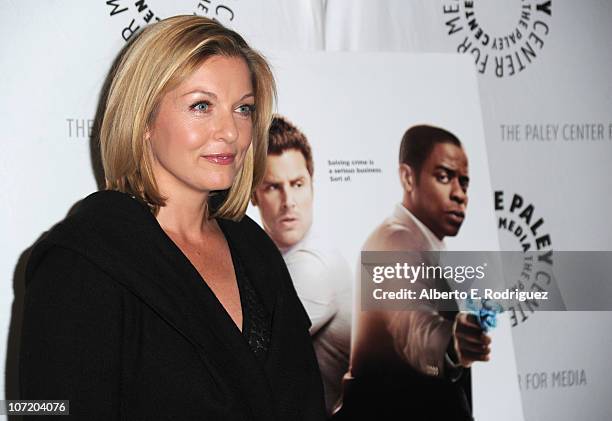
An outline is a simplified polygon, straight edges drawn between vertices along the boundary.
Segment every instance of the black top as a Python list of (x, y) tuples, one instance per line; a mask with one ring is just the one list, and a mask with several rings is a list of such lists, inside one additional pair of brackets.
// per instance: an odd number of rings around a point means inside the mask
[(21, 399), (69, 399), (72, 419), (95, 420), (157, 420), (162, 419), (193, 420), (321, 420), (325, 417), (321, 379), (308, 330), (311, 323), (297, 295), (280, 252), (259, 226), (246, 216), (240, 222), (218, 219), (219, 225), (229, 243), (236, 269), (245, 320), (243, 335), (211, 290), (178, 247), (170, 240), (146, 207), (123, 193), (104, 191), (85, 198), (70, 216), (56, 226), (34, 246), (26, 271), (26, 286), (20, 358)]

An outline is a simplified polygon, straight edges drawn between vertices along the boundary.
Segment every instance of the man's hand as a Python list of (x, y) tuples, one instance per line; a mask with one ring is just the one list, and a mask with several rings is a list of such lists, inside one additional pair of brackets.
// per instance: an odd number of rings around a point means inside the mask
[(453, 338), (454, 346), (458, 359), (459, 364), (465, 367), (470, 367), (473, 362), (478, 361), (489, 361), (491, 339), (482, 329), (478, 324), (475, 317), (469, 313), (459, 312), (456, 317), (453, 326)]

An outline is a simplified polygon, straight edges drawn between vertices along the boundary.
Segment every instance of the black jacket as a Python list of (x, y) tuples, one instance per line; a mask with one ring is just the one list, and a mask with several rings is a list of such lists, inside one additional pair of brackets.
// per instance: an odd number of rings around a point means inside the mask
[(308, 330), (310, 322), (297, 296), (280, 253), (259, 226), (246, 216), (240, 223), (219, 219), (219, 225), (243, 263), (243, 268), (272, 318), (272, 332), (269, 350), (263, 363), (257, 359), (240, 331), (185, 256), (166, 235), (146, 206), (124, 193), (106, 191), (92, 194), (81, 202), (72, 214), (53, 228), (34, 248), (26, 271), (26, 290), (20, 361), (21, 399), (70, 399), (70, 414), (86, 420), (317, 420), (324, 419), (323, 390)]

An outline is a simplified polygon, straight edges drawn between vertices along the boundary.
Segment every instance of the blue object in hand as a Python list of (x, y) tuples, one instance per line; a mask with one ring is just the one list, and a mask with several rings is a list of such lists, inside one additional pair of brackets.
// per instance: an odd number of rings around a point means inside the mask
[(500, 304), (495, 303), (491, 304), (487, 303), (487, 307), (483, 306), (478, 308), (472, 299), (468, 299), (467, 302), (468, 309), (470, 313), (474, 315), (477, 321), (485, 333), (489, 331), (497, 326), (497, 314), (502, 313), (503, 309)]

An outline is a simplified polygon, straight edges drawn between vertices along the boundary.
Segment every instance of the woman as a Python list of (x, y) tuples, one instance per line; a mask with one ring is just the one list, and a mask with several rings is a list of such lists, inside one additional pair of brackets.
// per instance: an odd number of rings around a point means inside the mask
[(70, 413), (81, 419), (115, 419), (307, 420), (324, 419), (322, 386), (309, 335), (309, 321), (294, 290), (283, 260), (273, 243), (255, 223), (244, 215), (250, 194), (265, 170), (266, 142), (274, 95), (274, 81), (266, 61), (234, 32), (213, 21), (197, 16), (178, 16), (147, 27), (125, 51), (113, 74), (100, 132), (101, 150), (108, 190), (87, 196), (72, 214), (56, 226), (35, 247), (28, 264), (20, 370), (22, 399), (70, 399)]

